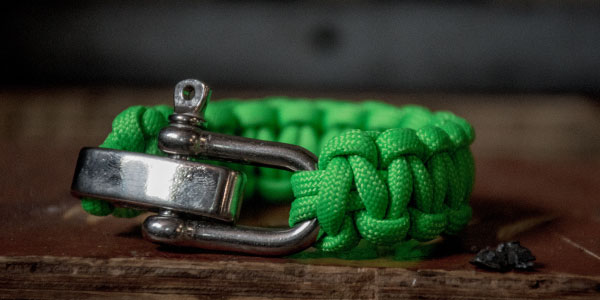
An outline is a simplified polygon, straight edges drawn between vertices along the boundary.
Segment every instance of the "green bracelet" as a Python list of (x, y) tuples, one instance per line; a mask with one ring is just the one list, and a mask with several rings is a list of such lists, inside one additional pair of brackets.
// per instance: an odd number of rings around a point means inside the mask
[[(227, 99), (211, 102), (206, 111), (206, 120), (210, 131), (299, 145), (319, 155), (318, 170), (292, 173), (279, 170), (249, 166), (228, 166), (244, 172), (247, 176), (245, 196), (263, 199), (275, 203), (291, 203), (289, 222), (290, 226), (302, 221), (317, 218), (320, 225), (319, 236), (314, 246), (324, 252), (348, 253), (362, 247), (402, 249), (408, 244), (432, 240), (443, 234), (453, 235), (462, 230), (470, 220), (472, 212), (469, 203), (474, 177), (474, 163), (469, 147), (474, 139), (474, 130), (467, 121), (448, 112), (432, 112), (420, 106), (397, 107), (377, 101), (353, 102), (316, 99), (272, 98), (249, 100)], [(163, 155), (157, 145), (158, 132), (169, 124), (168, 117), (174, 110), (168, 106), (143, 107), (133, 106), (120, 113), (113, 122), (112, 131), (100, 147)], [(140, 214), (137, 210), (115, 207), (106, 202), (90, 198), (82, 198), (82, 207), (91, 214), (130, 217)]]

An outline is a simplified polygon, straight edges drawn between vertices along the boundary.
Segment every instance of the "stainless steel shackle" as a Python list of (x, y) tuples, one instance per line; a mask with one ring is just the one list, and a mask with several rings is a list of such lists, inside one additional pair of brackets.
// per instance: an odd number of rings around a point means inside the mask
[(158, 157), (145, 154), (101, 148), (83, 148), (80, 153), (72, 186), (72, 193), (77, 196), (88, 196), (116, 202), (121, 205), (145, 208), (160, 212), (147, 218), (142, 225), (143, 236), (148, 240), (159, 243), (262, 255), (286, 255), (306, 249), (315, 242), (319, 229), (317, 220), (313, 219), (301, 222), (290, 228), (279, 229), (235, 226), (243, 197), (244, 175), (228, 168), (188, 160), (191, 156), (213, 160), (219, 160), (295, 171), (316, 169), (317, 158), (313, 153), (299, 146), (221, 134), (204, 130), (204, 113), (210, 94), (209, 87), (194, 78), (178, 82), (174, 94), (174, 112), (169, 118), (171, 124), (159, 133), (158, 146), (168, 157)]

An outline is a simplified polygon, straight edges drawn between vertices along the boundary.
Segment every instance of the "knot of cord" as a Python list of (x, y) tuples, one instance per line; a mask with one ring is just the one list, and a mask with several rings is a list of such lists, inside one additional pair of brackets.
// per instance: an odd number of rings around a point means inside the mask
[[(471, 218), (471, 209), (468, 204), (474, 176), (474, 166), (469, 147), (474, 138), (473, 129), (467, 121), (448, 112), (433, 113), (419, 106), (395, 107), (381, 102), (371, 101), (356, 103), (326, 100), (313, 101), (278, 97), (274, 98), (241, 101), (232, 99), (215, 102), (207, 107), (206, 115), (208, 130), (252, 138), (296, 144), (320, 155), (319, 170), (295, 173), (290, 179), (291, 173), (273, 169), (234, 165), (228, 166), (247, 173), (248, 180), (245, 193), (248, 199), (254, 196), (272, 202), (288, 202), (295, 197), (290, 214), (290, 224), (317, 217), (322, 227), (317, 247), (327, 251), (334, 251), (352, 248), (362, 239), (381, 245), (393, 244), (409, 238), (422, 241), (431, 239), (442, 233), (453, 234), (461, 230)], [(100, 147), (164, 155), (157, 147), (158, 132), (167, 125), (172, 108), (168, 106), (143, 107), (133, 106), (120, 113), (113, 122), (112, 131)], [(136, 216), (139, 211), (117, 207), (98, 199), (84, 198), (81, 203), (84, 209), (94, 215)]]
[(316, 217), (322, 229), (315, 247), (325, 251), (342, 251), (352, 249), (362, 238), (376, 245), (392, 245), (410, 238), (420, 241), (430, 240), (443, 233), (454, 234), (461, 230), (471, 218), (471, 210), (468, 201), (473, 179), (473, 162), (468, 147), (474, 138), (471, 126), (463, 120), (449, 113), (436, 113), (428, 118), (428, 125), (418, 129), (404, 128), (390, 129), (380, 133), (375, 131), (349, 130), (330, 139), (322, 149), (317, 170), (298, 172), (293, 175), (291, 181), (296, 200), (292, 204), (289, 221), (291, 226), (300, 221)]

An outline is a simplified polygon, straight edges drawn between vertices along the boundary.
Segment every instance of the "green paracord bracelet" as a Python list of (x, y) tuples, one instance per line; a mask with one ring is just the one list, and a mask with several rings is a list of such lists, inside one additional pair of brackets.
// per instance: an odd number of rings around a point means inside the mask
[[(432, 240), (442, 234), (454, 235), (463, 229), (469, 221), (472, 213), (469, 203), (474, 177), (474, 162), (468, 146), (474, 141), (474, 130), (467, 121), (448, 112), (431, 112), (419, 106), (405, 106), (400, 108), (380, 102), (372, 101), (358, 103), (327, 100), (310, 100), (278, 97), (245, 101), (231, 99), (211, 102), (206, 111), (208, 130), (258, 139), (288, 143), (299, 145), (319, 155), (318, 170), (290, 173), (285, 171), (241, 165), (233, 167), (247, 174), (246, 197), (255, 197), (278, 203), (292, 202), (289, 220), (290, 226), (298, 222), (316, 217), (321, 227), (318, 240), (314, 246), (324, 252), (349, 253), (361, 248), (375, 249), (380, 248), (402, 249), (419, 242)], [(166, 106), (147, 107), (133, 106), (120, 113), (113, 122), (112, 130), (101, 147), (160, 155), (164, 155), (157, 147), (157, 137), (160, 130), (168, 125), (168, 117), (173, 111), (172, 107)], [(131, 217), (140, 214), (136, 210), (117, 207), (101, 200), (82, 198), (82, 207), (92, 215), (113, 215), (119, 217)], [(406, 254), (396, 254), (397, 258), (406, 258)]]

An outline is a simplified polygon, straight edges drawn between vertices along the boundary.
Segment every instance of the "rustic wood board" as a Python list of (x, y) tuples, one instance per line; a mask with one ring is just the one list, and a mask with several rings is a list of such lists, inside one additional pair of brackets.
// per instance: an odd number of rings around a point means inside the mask
[(142, 297), (155, 298), (171, 297), (228, 298), (297, 298), (320, 299), (344, 298), (367, 299), (408, 298), (431, 299), (500, 299), (533, 298), (554, 299), (558, 297), (567, 299), (582, 298), (597, 299), (600, 286), (600, 278), (574, 275), (528, 274), (511, 273), (502, 275), (464, 270), (455, 271), (433, 270), (409, 270), (401, 268), (388, 268), (329, 266), (264, 261), (194, 260), (121, 258), (108, 259), (43, 257), (0, 257), (0, 290), (4, 293), (1, 297), (53, 299), (57, 297), (62, 298)]
[[(0, 145), (0, 217), (4, 226), (0, 233), (0, 298), (155, 298), (167, 296), (181, 298), (391, 298), (457, 299), (488, 298), (600, 298), (600, 122), (597, 105), (588, 99), (575, 96), (476, 96), (360, 94), (351, 98), (380, 98), (396, 104), (411, 102), (454, 111), (472, 121), (479, 137), (473, 147), (477, 162), (477, 178), (472, 200), (474, 219), (459, 239), (442, 241), (442, 255), (424, 261), (398, 262), (386, 258), (358, 261), (334, 259), (313, 259), (267, 258), (158, 246), (140, 239), (139, 225), (143, 217), (131, 219), (101, 218), (86, 215), (68, 191), (77, 153), (82, 146), (99, 144), (109, 130), (112, 117), (129, 105), (170, 103), (170, 89), (96, 89), (13, 90), (0, 92), (0, 136), (5, 142)], [(516, 238), (536, 254), (538, 266), (535, 272), (512, 272), (500, 274), (480, 270), (468, 263), (472, 250)], [(285, 223), (287, 207), (276, 207), (267, 214), (258, 208), (244, 207), (244, 221), (271, 225)], [(246, 96), (267, 96), (256, 92), (245, 92)]]

